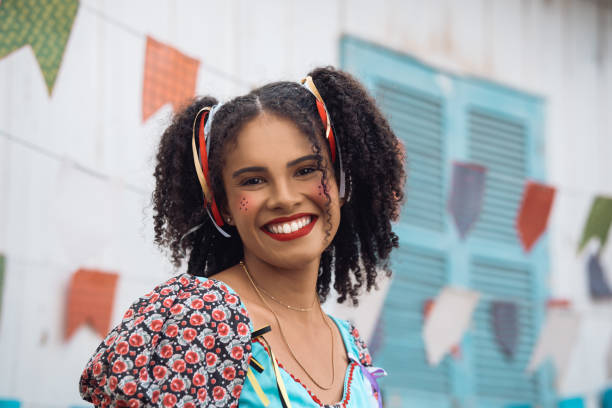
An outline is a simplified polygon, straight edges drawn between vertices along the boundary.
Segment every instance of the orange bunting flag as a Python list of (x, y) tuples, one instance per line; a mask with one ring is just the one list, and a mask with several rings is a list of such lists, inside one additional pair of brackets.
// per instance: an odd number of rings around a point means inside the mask
[(87, 323), (104, 339), (110, 328), (112, 308), (114, 301), (115, 292), (118, 275), (114, 273), (105, 272), (97, 270), (84, 269), (80, 269), (73, 274), (68, 291), (67, 308), (65, 330), (65, 340), (68, 340), (83, 323)]
[(518, 214), (516, 222), (516, 228), (521, 242), (525, 251), (529, 252), (537, 240), (542, 235), (546, 228), (556, 191), (554, 187), (538, 183), (532, 181), (528, 181), (524, 189), (523, 198)]
[(194, 96), (198, 69), (200, 64), (199, 60), (186, 56), (174, 48), (157, 41), (150, 37), (147, 37), (146, 53), (145, 58), (142, 109), (142, 118), (144, 122), (165, 104), (170, 103), (175, 109)]

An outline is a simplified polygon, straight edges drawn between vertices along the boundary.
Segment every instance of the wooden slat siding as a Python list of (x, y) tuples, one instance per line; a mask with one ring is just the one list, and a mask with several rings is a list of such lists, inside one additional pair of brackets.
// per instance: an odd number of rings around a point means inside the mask
[(393, 256), (392, 267), (395, 272), (394, 280), (386, 299), (383, 311), (384, 322), (392, 322), (392, 327), (386, 328), (392, 331), (392, 335), (385, 336), (383, 346), (377, 358), (380, 365), (386, 369), (389, 375), (384, 381), (385, 386), (397, 387), (406, 390), (415, 390), (440, 394), (447, 394), (451, 391), (449, 365), (448, 357), (438, 367), (432, 367), (426, 362), (424, 343), (422, 338), (423, 308), (425, 300), (435, 297), (448, 280), (445, 255), (408, 246), (402, 246)]
[[(475, 390), (478, 397), (498, 400), (500, 406), (505, 402), (522, 402), (537, 403), (539, 389), (538, 376), (525, 376), (525, 370), (537, 337), (537, 333), (533, 310), (537, 305), (535, 290), (535, 277), (529, 264), (512, 263), (475, 257), (471, 263), (471, 287), (488, 295), (479, 303), (474, 318), (474, 352)], [(518, 304), (519, 328), (519, 337), (516, 353), (513, 359), (508, 359), (501, 351), (496, 341), (490, 312), (491, 301), (496, 299), (509, 300)]]
[(406, 188), (406, 202), (402, 210), (401, 221), (408, 224), (435, 231), (442, 231), (444, 227), (444, 191), (443, 178), (444, 164), (442, 103), (439, 99), (388, 81), (379, 81), (376, 87), (376, 99), (387, 116), (393, 129), (406, 146), (409, 176)]
[(515, 223), (516, 215), (520, 202), (525, 178), (527, 177), (526, 164), (526, 128), (519, 122), (515, 122), (478, 109), (469, 109), (468, 114), (468, 142), (469, 160), (484, 165), (487, 169), (487, 178), (484, 203), (482, 212), (473, 232), (474, 236), (512, 245), (518, 245)]

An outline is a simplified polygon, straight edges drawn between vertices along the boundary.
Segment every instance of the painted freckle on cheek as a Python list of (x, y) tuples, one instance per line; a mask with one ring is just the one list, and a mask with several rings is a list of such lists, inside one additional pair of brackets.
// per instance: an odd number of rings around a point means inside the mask
[(241, 201), (240, 199), (239, 207), (240, 211), (244, 211), (247, 212), (248, 210), (248, 201), (246, 197), (242, 197)]
[(325, 192), (323, 186), (320, 184), (318, 184), (312, 193), (312, 199), (317, 202), (321, 205), (325, 205), (327, 201), (327, 197), (325, 196)]

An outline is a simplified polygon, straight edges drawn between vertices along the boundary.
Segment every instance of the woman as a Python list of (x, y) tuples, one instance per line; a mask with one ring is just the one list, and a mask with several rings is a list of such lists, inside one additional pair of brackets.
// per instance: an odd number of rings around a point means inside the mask
[(169, 249), (177, 267), (188, 258), (187, 272), (159, 286), (134, 303), (119, 326), (111, 331), (89, 362), (80, 380), (81, 396), (97, 406), (268, 406), (273, 407), (382, 406), (376, 378), (382, 370), (373, 369), (368, 351), (353, 326), (324, 314), (319, 303), (328, 296), (332, 282), (340, 303), (348, 300), (356, 304), (361, 287), (374, 288), (379, 271), (389, 275), (388, 258), (398, 241), (390, 222), (398, 217), (404, 182), (403, 149), (383, 116), (362, 86), (349, 75), (333, 68), (317, 68), (302, 83), (274, 82), (221, 105), (212, 97), (199, 98), (177, 115), (161, 139), (155, 172), (156, 188), (154, 195), (156, 244)]

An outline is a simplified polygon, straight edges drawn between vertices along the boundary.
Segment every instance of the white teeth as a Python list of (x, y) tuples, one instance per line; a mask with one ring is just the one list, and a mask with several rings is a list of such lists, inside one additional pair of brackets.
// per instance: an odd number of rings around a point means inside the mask
[(296, 231), (304, 227), (309, 224), (310, 224), (311, 220), (311, 216), (306, 216), (299, 219), (286, 223), (270, 225), (267, 226), (267, 229), (271, 232), (275, 234), (288, 234)]

